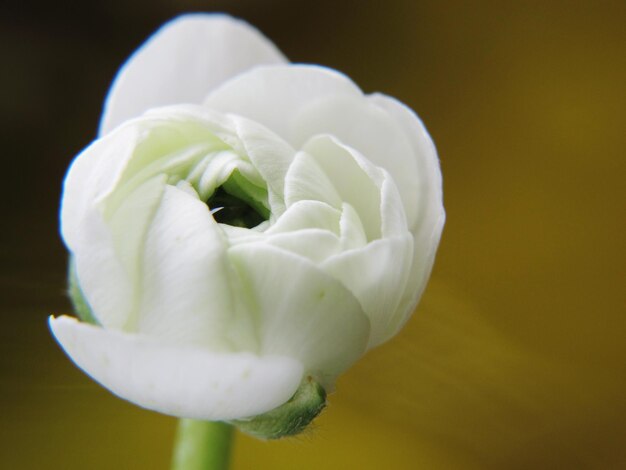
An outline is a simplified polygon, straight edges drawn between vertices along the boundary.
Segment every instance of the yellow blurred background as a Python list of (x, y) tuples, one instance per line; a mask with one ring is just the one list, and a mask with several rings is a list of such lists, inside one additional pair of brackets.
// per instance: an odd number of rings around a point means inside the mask
[(326, 411), (305, 436), (278, 442), (260, 442), (238, 434), (235, 445), (234, 469), (626, 469), (626, 355), (624, 210), (626, 75), (626, 4), (622, 1), (344, 1), (242, 0), (222, 1), (148, 0), (119, 2), (55, 2), (1, 7), (0, 53), (4, 63), (0, 86), (3, 125), (2, 180), (0, 379), (0, 467), (9, 469), (167, 469), (176, 420), (128, 405), (93, 383), (70, 363), (47, 332), (46, 315), (70, 311), (64, 294), (65, 252), (56, 230), (61, 178), (72, 157), (95, 136), (102, 100), (118, 65), (162, 22), (183, 11), (225, 11), (254, 23), (295, 62), (319, 63), (341, 70), (353, 78), (366, 92), (381, 91), (399, 98), (420, 113), (438, 146), (442, 164), (447, 222), (432, 279), (418, 310), (400, 336), (369, 354), (341, 379)]

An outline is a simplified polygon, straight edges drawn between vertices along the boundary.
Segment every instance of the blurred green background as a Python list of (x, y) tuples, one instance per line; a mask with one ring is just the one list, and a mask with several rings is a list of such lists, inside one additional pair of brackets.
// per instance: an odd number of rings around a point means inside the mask
[(57, 210), (63, 173), (74, 155), (94, 138), (103, 99), (118, 66), (162, 22), (183, 11), (225, 11), (248, 20), (265, 32), (293, 61), (325, 64), (349, 74), (366, 92), (381, 91), (400, 98), (421, 114), (438, 147), (442, 163), (447, 223), (431, 282), (415, 315), (398, 338), (370, 353), (342, 378), (326, 412), (306, 436), (279, 442), (261, 442), (237, 435), (234, 469), (626, 469), (626, 355), (624, 210), (626, 75), (626, 3), (622, 1), (353, 1), (264, 1), (118, 0), (3, 5), (0, 20), (2, 148), (1, 312), (0, 347), (0, 460), (2, 468), (49, 469), (167, 469), (176, 420), (134, 407), (112, 396), (77, 370), (55, 344), (46, 328), (46, 315), (70, 312), (64, 293), (65, 252), (57, 232)]

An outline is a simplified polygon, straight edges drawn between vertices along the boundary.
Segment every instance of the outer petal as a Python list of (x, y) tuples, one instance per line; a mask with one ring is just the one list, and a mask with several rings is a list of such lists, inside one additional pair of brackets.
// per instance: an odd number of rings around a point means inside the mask
[(100, 128), (101, 136), (126, 120), (140, 115), (149, 108), (176, 103), (200, 103), (209, 91), (231, 77), (260, 64), (273, 64), (287, 62), (279, 50), (256, 29), (244, 22), (224, 15), (208, 14), (192, 14), (182, 16), (166, 24), (159, 30), (139, 49), (135, 52), (120, 70), (108, 94)]
[(394, 333), (398, 331), (410, 316), (423, 292), (432, 268), (436, 252), (445, 220), (445, 213), (443, 205), (441, 173), (435, 147), (421, 121), (413, 111), (395, 99), (381, 94), (375, 94), (370, 97), (371, 100), (391, 115), (409, 138), (418, 167), (418, 179), (414, 182), (418, 189), (417, 210), (417, 224), (411, 227), (414, 237), (414, 259), (407, 287), (407, 291), (400, 308), (404, 313), (393, 328)]
[(442, 230), (445, 217), (442, 192), (442, 179), (436, 149), (427, 131), (418, 116), (409, 108), (394, 98), (381, 94), (374, 94), (369, 97), (370, 101), (386, 111), (397, 123), (407, 137), (412, 149), (412, 154), (417, 165), (416, 179), (411, 182), (416, 188), (417, 223), (410, 227), (417, 238), (423, 238), (433, 241), (435, 251)]
[(332, 388), (335, 378), (357, 360), (365, 351), (369, 334), (369, 322), (356, 299), (341, 283), (325, 273), (305, 258), (262, 243), (252, 243), (233, 247), (228, 252), (240, 276), (250, 309), (258, 313), (261, 353), (284, 355), (298, 359), (305, 365), (305, 373), (312, 374), (327, 389)]
[(63, 316), (58, 318), (50, 317), (50, 327), (56, 339), (75, 364), (98, 382), (117, 395), (142, 407), (175, 416), (206, 420), (227, 420), (243, 418), (266, 412), (286, 402), (296, 391), (301, 381), (303, 369), (299, 362), (291, 358), (279, 356), (258, 356), (248, 353), (219, 354), (204, 349), (171, 345), (143, 336), (112, 331), (79, 322), (69, 317)]
[(329, 97), (349, 96), (358, 97), (363, 95), (360, 90), (347, 76), (328, 68), (309, 65), (283, 65), (259, 67), (230, 80), (209, 94), (204, 103), (210, 108), (240, 115), (264, 125), (297, 148), (302, 142), (294, 142), (295, 132), (295, 119), (306, 107), (319, 100)]

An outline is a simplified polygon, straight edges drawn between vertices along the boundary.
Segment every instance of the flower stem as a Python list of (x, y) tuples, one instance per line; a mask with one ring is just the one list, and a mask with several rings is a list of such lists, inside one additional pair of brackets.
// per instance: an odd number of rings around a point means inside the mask
[(171, 470), (228, 470), (229, 466), (233, 432), (233, 427), (228, 423), (202, 421), (187, 419), (180, 419), (175, 440), (174, 451)]

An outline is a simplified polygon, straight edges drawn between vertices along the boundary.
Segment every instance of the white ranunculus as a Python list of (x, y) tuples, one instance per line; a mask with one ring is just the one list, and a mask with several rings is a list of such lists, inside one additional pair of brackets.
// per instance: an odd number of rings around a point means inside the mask
[(50, 320), (53, 333), (70, 358), (91, 377), (116, 394), (143, 407), (177, 416), (211, 420), (230, 420), (258, 415), (286, 403), (306, 377), (330, 390), (337, 377), (369, 349), (396, 335), (413, 311), (429, 277), (444, 220), (440, 173), (435, 148), (416, 114), (394, 99), (381, 94), (365, 95), (346, 76), (324, 67), (290, 64), (272, 44), (248, 24), (222, 15), (187, 15), (168, 23), (131, 57), (118, 74), (107, 99), (99, 138), (75, 159), (66, 177), (61, 212), (62, 234), (72, 256), (77, 284), (96, 324), (61, 316)]

